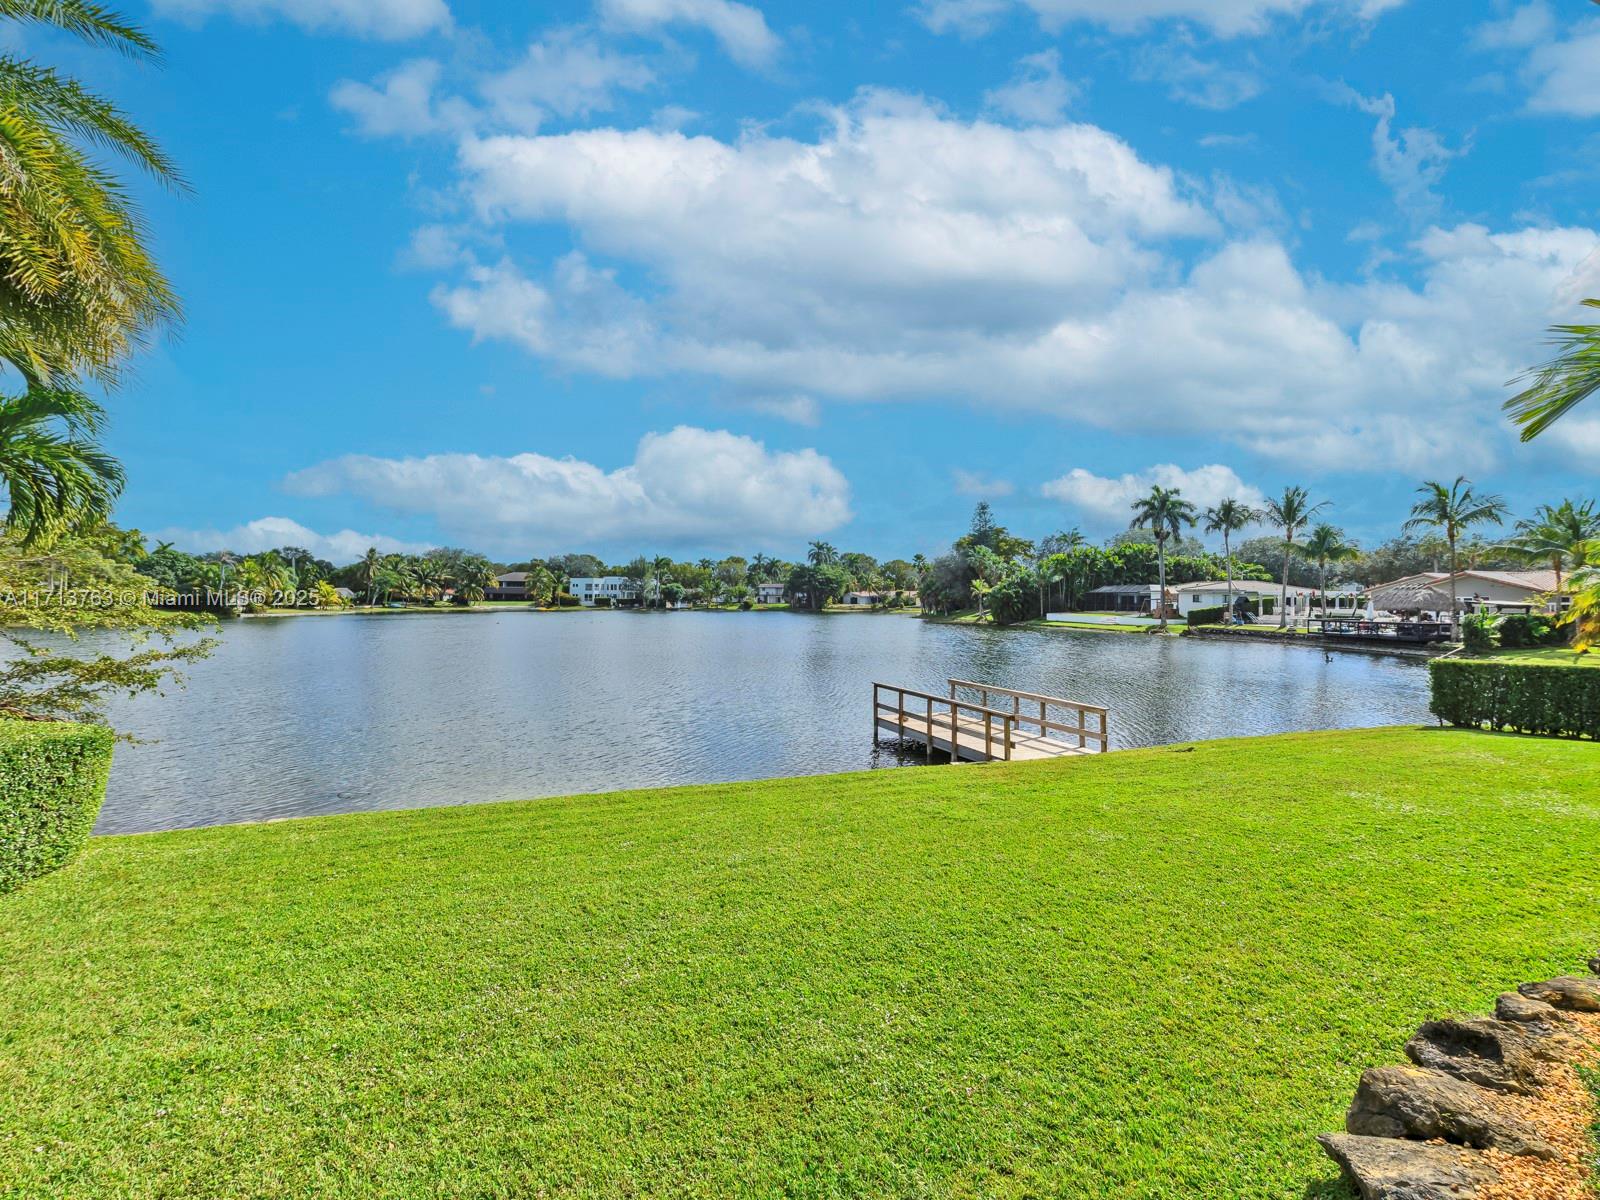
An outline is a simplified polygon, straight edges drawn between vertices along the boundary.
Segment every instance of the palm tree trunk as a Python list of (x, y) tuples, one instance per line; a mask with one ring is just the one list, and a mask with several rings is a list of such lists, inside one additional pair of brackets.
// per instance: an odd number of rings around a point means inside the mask
[(1451, 573), (1451, 610), (1450, 617), (1453, 639), (1459, 640), (1460, 636), (1459, 609), (1457, 591), (1457, 566), (1456, 543), (1453, 533), (1449, 538), (1449, 542)]
[(1280, 629), (1287, 629), (1287, 580), (1292, 543), (1292, 532), (1286, 532), (1284, 548), (1284, 559), (1281, 577), (1280, 606)]
[(1167, 629), (1167, 619), (1165, 611), (1165, 563), (1164, 540), (1158, 540), (1158, 604), (1160, 615), (1159, 622), (1159, 628), (1164, 631)]
[(1224, 624), (1231, 623), (1234, 616), (1231, 552), (1230, 546), (1229, 531), (1224, 529), (1224, 543), (1225, 569), (1227, 582), (1225, 604)]

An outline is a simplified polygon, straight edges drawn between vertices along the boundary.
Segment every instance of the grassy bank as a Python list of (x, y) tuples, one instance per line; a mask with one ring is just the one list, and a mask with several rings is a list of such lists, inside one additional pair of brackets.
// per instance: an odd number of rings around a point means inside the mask
[(843, 1196), (1344, 1197), (1310, 1135), (1338, 1127), (1360, 1068), (1393, 1060), (1421, 1018), (1486, 1008), (1504, 985), (1572, 968), (1600, 945), (1600, 745), (1428, 729), (1307, 735), (1130, 752), (1028, 766), (946, 767), (96, 839), (78, 861), (0, 902), (0, 1194), (12, 1196)]

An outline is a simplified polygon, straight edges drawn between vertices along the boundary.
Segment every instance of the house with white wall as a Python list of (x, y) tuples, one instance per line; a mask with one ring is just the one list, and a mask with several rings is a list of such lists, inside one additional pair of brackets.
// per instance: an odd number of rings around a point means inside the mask
[(572, 577), (569, 582), (569, 592), (576, 597), (582, 606), (595, 607), (597, 600), (605, 598), (611, 606), (637, 603), (641, 595), (636, 581), (624, 577), (609, 576), (605, 577)]

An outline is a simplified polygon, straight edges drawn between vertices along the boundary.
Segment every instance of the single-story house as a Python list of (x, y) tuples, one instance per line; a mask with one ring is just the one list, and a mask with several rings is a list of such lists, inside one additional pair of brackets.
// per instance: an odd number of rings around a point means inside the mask
[(636, 604), (640, 598), (640, 590), (636, 581), (623, 577), (612, 576), (608, 577), (573, 577), (569, 584), (569, 590), (583, 606), (594, 607), (598, 599), (605, 598), (611, 606)]
[[(1519, 570), (1467, 569), (1454, 575), (1457, 603), (1463, 612), (1512, 613), (1552, 613), (1569, 607), (1572, 601), (1566, 577), (1561, 580), (1562, 595), (1556, 597), (1557, 574), (1551, 569)], [(1447, 572), (1422, 572), (1372, 588), (1373, 605), (1383, 611), (1448, 611), (1452, 575)]]
[[(1197, 582), (1173, 586), (1169, 590), (1176, 595), (1178, 616), (1186, 618), (1194, 610), (1225, 606), (1228, 602), (1229, 586), (1226, 580)], [(1237, 615), (1245, 615), (1252, 600), (1259, 602), (1261, 613), (1276, 615), (1282, 592), (1282, 584), (1236, 579), (1232, 585), (1233, 603)], [(1290, 615), (1303, 615), (1321, 604), (1318, 589), (1289, 585), (1287, 605)], [(1344, 611), (1353, 611), (1354, 597), (1337, 594), (1329, 590), (1329, 611), (1340, 612), (1340, 604), (1344, 605)]]
[(357, 597), (355, 592), (350, 588), (342, 586), (334, 587), (334, 590), (341, 600), (347, 603), (354, 603)]
[(756, 602), (762, 604), (781, 604), (784, 600), (785, 584), (777, 582), (763, 582), (756, 585)]
[(873, 591), (855, 591), (846, 593), (840, 603), (849, 606), (875, 606), (883, 603), (888, 598), (885, 594)]
[(527, 600), (529, 595), (528, 586), (529, 573), (519, 571), (505, 573), (495, 577), (494, 583), (484, 589), (484, 597), (488, 600)]

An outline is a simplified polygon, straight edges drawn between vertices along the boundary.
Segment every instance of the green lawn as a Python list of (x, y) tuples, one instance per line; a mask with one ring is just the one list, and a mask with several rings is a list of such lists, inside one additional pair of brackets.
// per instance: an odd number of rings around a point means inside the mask
[(1543, 647), (1493, 651), (1488, 657), (1494, 660), (1543, 665), (1564, 665), (1588, 667), (1600, 667), (1600, 653), (1592, 652), (1580, 655), (1565, 647)]
[(1194, 1198), (1346, 1196), (1310, 1135), (1338, 1127), (1361, 1068), (1395, 1060), (1417, 1022), (1440, 1013), (1485, 1011), (1502, 987), (1574, 968), (1600, 945), (1600, 745), (1428, 729), (1289, 736), (1017, 765), (912, 768), (856, 775), (302, 821), (96, 840), (75, 864), (0, 900), (0, 1191), (8, 1197), (881, 1196)]

